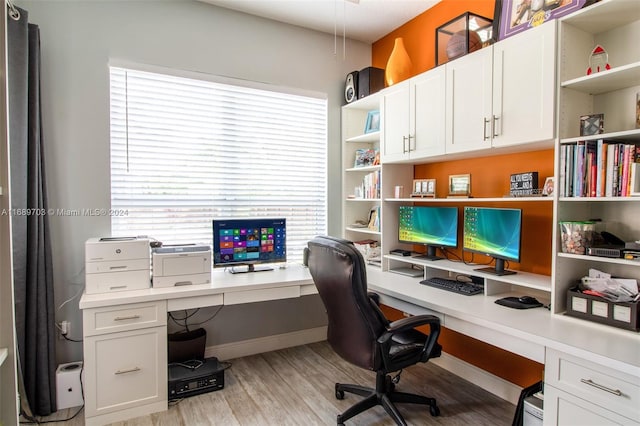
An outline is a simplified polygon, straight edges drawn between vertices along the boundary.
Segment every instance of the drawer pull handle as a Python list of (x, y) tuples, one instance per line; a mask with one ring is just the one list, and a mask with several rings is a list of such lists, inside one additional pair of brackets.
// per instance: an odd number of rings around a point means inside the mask
[(123, 285), (119, 286), (112, 286), (111, 285), (110, 290), (123, 289), (128, 287), (126, 285)]
[(617, 396), (622, 396), (622, 392), (620, 390), (616, 389), (615, 390), (599, 384), (594, 382), (590, 379), (581, 379), (580, 381), (585, 384), (592, 386), (596, 388), (613, 394)]
[(139, 319), (140, 317), (140, 315), (132, 315), (130, 316), (120, 317), (116, 317), (115, 316), (114, 321), (122, 321), (126, 320)]
[(115, 375), (119, 375), (136, 372), (142, 370), (138, 367), (136, 367), (126, 370), (119, 370), (114, 373)]

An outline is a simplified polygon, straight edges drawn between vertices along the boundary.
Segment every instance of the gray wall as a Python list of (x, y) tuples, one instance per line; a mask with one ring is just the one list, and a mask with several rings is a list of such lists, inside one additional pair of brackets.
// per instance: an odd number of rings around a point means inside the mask
[[(342, 103), (344, 78), (348, 72), (370, 65), (371, 45), (348, 40), (345, 60), (341, 50), (334, 54), (334, 36), (230, 11), (195, 1), (32, 1), (24, 0), (15, 2), (29, 12), (30, 22), (38, 24), (41, 29), (43, 118), (45, 149), (50, 207), (63, 209), (108, 208), (110, 204), (109, 117), (108, 62), (112, 59), (231, 77), (327, 93), (329, 101), (329, 155), (328, 159), (329, 217), (329, 234), (340, 235), (340, 107)], [(305, 297), (300, 299), (249, 305), (222, 310), (208, 326), (209, 345), (318, 326), (325, 323), (324, 312), (317, 297)], [(88, 237), (110, 235), (110, 217), (51, 217), (57, 307), (80, 291), (84, 282), (84, 242)], [(81, 338), (81, 314), (78, 309), (78, 297), (57, 312), (57, 320), (71, 320), (71, 338)], [(58, 362), (82, 359), (81, 344), (59, 341)], [(215, 329), (230, 321), (235, 323), (233, 333), (221, 333)]]

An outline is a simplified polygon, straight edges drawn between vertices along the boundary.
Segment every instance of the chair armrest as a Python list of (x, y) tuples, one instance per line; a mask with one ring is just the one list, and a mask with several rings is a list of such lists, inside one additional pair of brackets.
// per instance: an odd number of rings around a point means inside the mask
[(440, 332), (440, 319), (433, 315), (417, 315), (397, 320), (391, 323), (387, 327), (387, 331), (378, 339), (378, 343), (384, 348), (382, 352), (385, 360), (385, 365), (388, 361), (387, 356), (392, 343), (392, 337), (396, 334), (403, 331), (409, 330), (422, 325), (429, 325), (430, 329), (427, 340), (425, 342), (423, 353), (430, 357), (433, 350), (437, 343)]

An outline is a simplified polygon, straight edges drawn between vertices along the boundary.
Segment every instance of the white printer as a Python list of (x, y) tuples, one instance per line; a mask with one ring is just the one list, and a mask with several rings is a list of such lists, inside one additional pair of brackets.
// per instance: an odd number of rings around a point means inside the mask
[(169, 246), (153, 248), (153, 277), (152, 279), (153, 287), (168, 287), (195, 284), (206, 284), (211, 283), (211, 248), (206, 245), (186, 245), (182, 246)]
[(116, 291), (150, 288), (151, 272), (151, 253), (150, 242), (148, 238), (126, 237), (121, 238), (113, 237), (89, 238), (85, 244), (86, 294), (106, 293)]

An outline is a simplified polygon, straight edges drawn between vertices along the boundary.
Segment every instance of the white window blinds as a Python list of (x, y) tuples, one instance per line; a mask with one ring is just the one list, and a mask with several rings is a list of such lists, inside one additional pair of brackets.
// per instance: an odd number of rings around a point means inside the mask
[(126, 214), (112, 216), (112, 235), (117, 236), (146, 235), (167, 243), (212, 243), (212, 218), (283, 217), (287, 218), (287, 256), (290, 261), (300, 261), (307, 241), (316, 235), (326, 234), (327, 224), (327, 101), (320, 98), (112, 67), (110, 71), (111, 123), (111, 208)]

